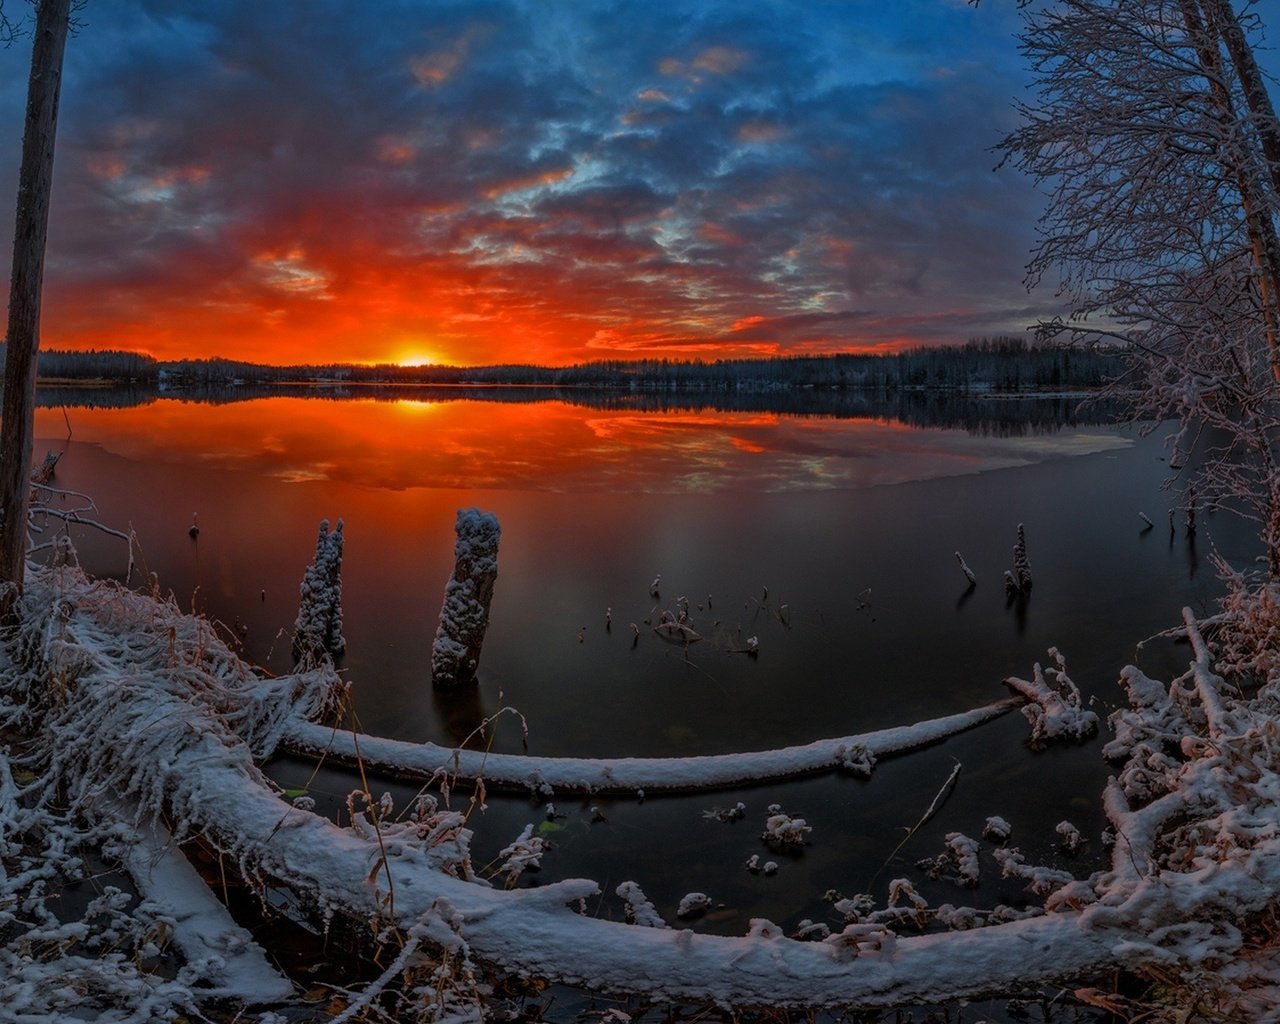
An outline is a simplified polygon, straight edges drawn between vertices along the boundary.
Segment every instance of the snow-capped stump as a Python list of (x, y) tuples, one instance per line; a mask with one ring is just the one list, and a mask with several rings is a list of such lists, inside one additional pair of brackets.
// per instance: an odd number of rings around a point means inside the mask
[(444, 602), (432, 650), (431, 668), (433, 684), (447, 686), (467, 683), (474, 680), (488, 621), (497, 571), (497, 557), (500, 527), (495, 516), (472, 508), (458, 511), (456, 523), (455, 568), (446, 586)]
[(1032, 589), (1032, 576), (1027, 555), (1025, 532), (1023, 523), (1019, 523), (1017, 527), (1017, 536), (1013, 551), (1013, 574), (1019, 591), (1026, 593)]
[(685, 895), (680, 902), (677, 911), (677, 917), (683, 918), (701, 915), (707, 911), (712, 905), (712, 900), (707, 894), (699, 892), (692, 892)]
[(976, 576), (959, 551), (957, 549), (954, 553), (962, 572), (970, 585), (971, 586), (976, 585)]
[(639, 926), (664, 929), (669, 927), (635, 881), (625, 881), (617, 886), (616, 893), (625, 902), (625, 917), (628, 922)]
[(337, 655), (345, 651), (345, 640), (342, 634), (341, 581), (341, 566), (343, 547), (343, 522), (340, 518), (331, 532), (329, 522), (326, 518), (320, 522), (315, 558), (305, 571), (300, 587), (300, 600), (293, 641), (293, 656), (300, 665), (317, 664), (326, 654)]
[[(1038, 743), (1064, 737), (1080, 740), (1093, 735), (1098, 729), (1098, 717), (1094, 712), (1083, 708), (1080, 691), (1066, 673), (1065, 659), (1056, 648), (1051, 647), (1048, 652), (1057, 665), (1044, 671), (1039, 663), (1033, 664), (1033, 679), (1029, 681), (1010, 676), (1004, 680), (1006, 686), (1023, 696), (1030, 702), (1021, 709), (1032, 728), (1032, 741)], [(1046, 675), (1052, 681), (1052, 685), (1046, 681)]]
[(1010, 838), (1013, 828), (1008, 821), (998, 816), (991, 816), (986, 819), (982, 834), (988, 841), (1000, 843), (1006, 842)]
[(792, 817), (781, 809), (781, 805), (773, 804), (768, 807), (769, 814), (760, 837), (769, 845), (778, 848), (801, 846), (805, 844), (807, 835), (811, 830), (803, 818)]

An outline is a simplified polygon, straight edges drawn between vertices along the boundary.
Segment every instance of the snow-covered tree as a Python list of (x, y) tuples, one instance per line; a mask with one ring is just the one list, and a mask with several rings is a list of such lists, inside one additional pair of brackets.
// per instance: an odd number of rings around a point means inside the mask
[(1137, 393), (1132, 413), (1145, 420), (1177, 419), (1184, 428), (1174, 441), (1177, 468), (1195, 452), (1202, 480), (1196, 491), (1209, 507), (1230, 502), (1258, 521), (1269, 553), (1269, 575), (1280, 576), (1280, 253), (1276, 224), (1280, 206), (1280, 125), (1251, 51), (1263, 28), (1251, 1), (1235, 7), (1227, 0), (1061, 0), (1026, 12), (1022, 48), (1036, 74), (1036, 98), (1020, 106), (1024, 123), (998, 146), (1006, 159), (1033, 176), (1049, 193), (1039, 242), (1028, 267), (1029, 286), (1055, 274), (1071, 314), (1040, 326), (1042, 335), (1122, 339), (1134, 357), (1124, 385)]

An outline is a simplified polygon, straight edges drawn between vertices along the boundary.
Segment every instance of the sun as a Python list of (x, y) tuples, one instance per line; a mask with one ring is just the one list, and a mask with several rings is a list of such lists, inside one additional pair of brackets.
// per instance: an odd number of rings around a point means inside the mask
[(395, 361), (397, 366), (404, 367), (421, 367), (435, 365), (438, 361), (434, 356), (418, 351), (414, 351), (400, 355)]

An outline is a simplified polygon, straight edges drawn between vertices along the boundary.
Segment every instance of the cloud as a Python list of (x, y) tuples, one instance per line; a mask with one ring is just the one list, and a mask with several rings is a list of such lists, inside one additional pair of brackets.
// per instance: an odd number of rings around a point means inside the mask
[[(991, 173), (988, 148), (1010, 124), (1009, 99), (1022, 87), (1006, 12), (944, 8), (919, 0), (882, 8), (710, 3), (551, 5), (505, 2), (365, 5), (343, 0), (257, 6), (244, 0), (117, 0), (89, 8), (84, 30), (70, 42), (57, 163), (45, 335), (52, 343), (130, 345), (169, 355), (223, 354), (276, 359), (385, 359), (411, 335), (456, 363), (528, 358), (556, 362), (618, 354), (786, 352), (962, 338), (1012, 321), (1027, 304), (1020, 282), (1038, 199), (1012, 172)], [(20, 59), (0, 65), (0, 113), (19, 119)]]

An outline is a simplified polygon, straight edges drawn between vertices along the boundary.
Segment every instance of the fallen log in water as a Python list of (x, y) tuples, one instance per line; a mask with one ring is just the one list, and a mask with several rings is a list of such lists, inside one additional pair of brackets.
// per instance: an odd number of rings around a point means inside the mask
[(992, 720), (1023, 704), (1022, 698), (1010, 698), (971, 710), (919, 723), (766, 751), (670, 758), (598, 758), (544, 757), (453, 749), (430, 743), (416, 744), (360, 734), (295, 718), (288, 723), (280, 739), (281, 748), (305, 756), (320, 756), (344, 764), (362, 764), (366, 769), (404, 779), (428, 779), (440, 775), (469, 780), (482, 778), (489, 789), (504, 787), (541, 792), (637, 793), (713, 790), (775, 779), (843, 769), (868, 776), (878, 759), (919, 749)]
[[(698, 1001), (727, 1006), (876, 1008), (1008, 992), (1116, 967), (1216, 971), (1225, 985), (1244, 985), (1254, 970), (1239, 923), (1270, 905), (1280, 880), (1280, 732), (1271, 714), (1280, 700), (1271, 690), (1249, 703), (1224, 697), (1197, 636), (1193, 668), (1167, 688), (1132, 673), (1124, 677), (1138, 708), (1117, 712), (1117, 756), (1149, 762), (1156, 745), (1176, 768), (1144, 798), (1127, 793), (1125, 771), (1106, 789), (1105, 810), (1115, 832), (1110, 870), (1062, 885), (1009, 852), (1008, 870), (1023, 877), (1051, 879), (1044, 914), (968, 930), (909, 936), (898, 933), (927, 913), (914, 901), (908, 914), (848, 912), (846, 928), (817, 942), (788, 939), (770, 922), (754, 918), (745, 937), (727, 937), (623, 924), (584, 916), (584, 901), (598, 895), (597, 883), (579, 879), (498, 892), (474, 876), (464, 815), (426, 803), (410, 819), (393, 821), (377, 806), (354, 812), (349, 829), (281, 800), (254, 762), (296, 725), (296, 703), (312, 714), (327, 705), (337, 680), (325, 670), (274, 680), (256, 678), (201, 622), (147, 597), (88, 580), (66, 567), (37, 574), (27, 585), (21, 631), (8, 647), (14, 670), (3, 675), (5, 721), (25, 723), (45, 752), (43, 769), (63, 787), (72, 807), (88, 808), (107, 789), (141, 816), (165, 813), (178, 837), (199, 833), (237, 863), (242, 874), (289, 888), (305, 905), (398, 929), (405, 942), (395, 963), (407, 963), (420, 943), (459, 951), (512, 973), (653, 999)], [(56, 700), (46, 684), (58, 680)]]

